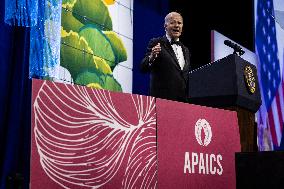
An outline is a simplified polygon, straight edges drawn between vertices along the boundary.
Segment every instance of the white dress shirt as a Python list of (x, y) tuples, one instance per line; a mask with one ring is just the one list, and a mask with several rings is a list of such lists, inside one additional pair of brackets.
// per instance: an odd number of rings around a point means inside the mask
[[(182, 71), (185, 63), (184, 55), (183, 54), (182, 47), (179, 45), (174, 44), (172, 45), (171, 45), (173, 50), (175, 54), (181, 69)], [(170, 42), (171, 42), (171, 38), (167, 35), (166, 36), (169, 41)], [(179, 41), (179, 39), (176, 40)]]

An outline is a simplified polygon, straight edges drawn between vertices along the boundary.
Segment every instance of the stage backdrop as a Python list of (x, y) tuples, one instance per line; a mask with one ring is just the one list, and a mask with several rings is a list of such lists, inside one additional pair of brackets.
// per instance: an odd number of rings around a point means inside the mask
[(30, 77), (34, 77), (39, 78), (62, 82), (74, 83), (91, 87), (116, 91), (132, 92), (133, 43), (133, 0), (122, 0), (118, 1), (110, 0), (61, 0), (43, 0), (42, 4), (39, 10), (41, 11), (37, 26), (32, 28), (31, 37), (30, 70)]

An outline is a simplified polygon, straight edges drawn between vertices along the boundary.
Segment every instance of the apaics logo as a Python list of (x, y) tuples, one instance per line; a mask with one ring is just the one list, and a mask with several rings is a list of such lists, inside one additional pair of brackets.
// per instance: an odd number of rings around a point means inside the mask
[[(195, 133), (196, 139), (199, 144), (203, 146), (208, 146), (211, 141), (212, 136), (212, 132), (210, 124), (204, 119), (200, 119), (196, 122), (195, 127)], [(202, 130), (204, 133), (204, 140), (202, 140)]]
[[(185, 151), (184, 168), (184, 174), (194, 174), (219, 175), (219, 176), (223, 174), (222, 160), (223, 158), (221, 154), (208, 153), (198, 152), (191, 152), (187, 151), (186, 153)], [(212, 137), (212, 132), (210, 124), (204, 119), (198, 119), (195, 125), (195, 136), (198, 143), (202, 146), (207, 146), (210, 144)], [(204, 137), (202, 137), (203, 135), (203, 131), (204, 133)]]

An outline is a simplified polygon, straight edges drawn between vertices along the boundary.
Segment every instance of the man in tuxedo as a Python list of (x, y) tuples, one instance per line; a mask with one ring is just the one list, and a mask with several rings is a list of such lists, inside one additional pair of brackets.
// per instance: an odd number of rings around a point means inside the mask
[(150, 72), (150, 95), (161, 98), (166, 99), (184, 102), (188, 102), (188, 76), (190, 69), (190, 53), (187, 47), (181, 43), (179, 38), (181, 35), (183, 27), (183, 18), (179, 13), (175, 12), (171, 12), (165, 17), (165, 21), (164, 25), (166, 33), (165, 36), (151, 39), (148, 45), (146, 54), (141, 63), (140, 66), (142, 72)]

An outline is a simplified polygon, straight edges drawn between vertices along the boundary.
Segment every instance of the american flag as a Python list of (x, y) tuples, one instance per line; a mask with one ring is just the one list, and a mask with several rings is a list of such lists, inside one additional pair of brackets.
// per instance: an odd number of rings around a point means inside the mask
[[(256, 51), (258, 58), (258, 73), (262, 100), (262, 104), (258, 113), (258, 129), (263, 131), (263, 127), (270, 131), (271, 145), (272, 149), (277, 150), (284, 147), (281, 144), (283, 130), (284, 110), (284, 100), (283, 93), (284, 89), (283, 74), (283, 70), (279, 69), (281, 68), (279, 59), (278, 50), (277, 40), (276, 35), (276, 25), (274, 17), (274, 11), (273, 0), (257, 0), (256, 19), (256, 34), (255, 39)], [(265, 150), (264, 144), (263, 133), (257, 133), (260, 135), (258, 136), (259, 148), (261, 150)]]

